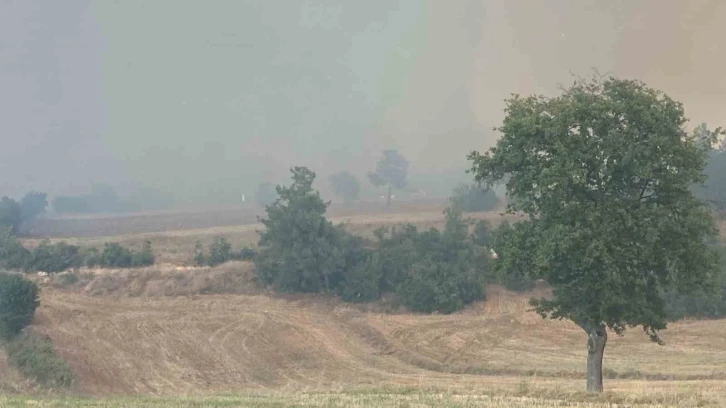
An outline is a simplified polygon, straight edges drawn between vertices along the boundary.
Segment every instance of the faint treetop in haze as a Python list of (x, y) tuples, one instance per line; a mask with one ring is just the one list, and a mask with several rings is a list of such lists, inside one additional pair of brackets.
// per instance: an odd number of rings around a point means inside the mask
[(392, 190), (392, 188), (401, 189), (406, 186), (406, 182), (408, 166), (408, 161), (395, 150), (383, 150), (383, 157), (377, 162), (376, 171), (368, 173), (368, 177), (371, 183), (377, 187), (388, 186), (387, 201), (387, 206), (390, 206)]
[(336, 195), (340, 197), (346, 202), (350, 202), (355, 200), (359, 197), (360, 189), (360, 184), (357, 178), (351, 173), (347, 171), (343, 171), (330, 176), (330, 185)]

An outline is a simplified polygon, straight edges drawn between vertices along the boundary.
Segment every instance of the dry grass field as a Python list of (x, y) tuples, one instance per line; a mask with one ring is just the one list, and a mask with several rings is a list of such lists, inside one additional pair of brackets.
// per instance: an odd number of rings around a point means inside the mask
[[(117, 242), (134, 247), (140, 247), (145, 240), (150, 240), (159, 264), (188, 265), (192, 263), (193, 252), (196, 241), (207, 245), (217, 236), (226, 237), (236, 249), (245, 246), (255, 246), (258, 240), (257, 231), (264, 227), (257, 220), (256, 215), (247, 218), (247, 222), (234, 222), (227, 218), (232, 212), (223, 211), (218, 214), (221, 220), (229, 221), (229, 224), (200, 228), (178, 228), (179, 223), (173, 221), (167, 224), (161, 224), (169, 229), (156, 232), (133, 232), (110, 235), (96, 235), (98, 231), (105, 231), (105, 223), (118, 223), (115, 228), (120, 231), (138, 231), (143, 229), (133, 225), (126, 225), (140, 222), (150, 215), (102, 218), (83, 218), (79, 220), (91, 223), (85, 227), (86, 234), (69, 238), (61, 229), (54, 234), (42, 235), (54, 241), (65, 241), (76, 245), (101, 247), (105, 242)], [(335, 223), (345, 223), (349, 232), (372, 238), (374, 229), (383, 226), (391, 226), (403, 223), (411, 223), (422, 229), (427, 229), (431, 227), (442, 228), (444, 223), (443, 209), (447, 203), (443, 201), (426, 201), (417, 203), (398, 203), (388, 210), (378, 204), (359, 207), (346, 206), (332, 207), (328, 217)], [(487, 219), (496, 225), (502, 218), (499, 210), (469, 215), (473, 219)], [(189, 215), (182, 214), (164, 215), (183, 224), (183, 218)], [(24, 239), (27, 245), (32, 246), (37, 244), (42, 238)], [(206, 214), (206, 218), (215, 219), (217, 213)], [(99, 222), (102, 226), (95, 230), (92, 222)], [(74, 231), (73, 226), (66, 226), (70, 231)]]
[[(663, 333), (664, 347), (652, 343), (640, 330), (629, 330), (623, 338), (611, 333), (605, 356), (606, 393), (598, 397), (583, 393), (586, 337), (572, 322), (543, 320), (528, 310), (528, 297), (548, 295), (546, 287), (524, 296), (496, 287), (487, 288), (487, 299), (453, 315), (422, 315), (406, 313), (383, 301), (370, 305), (351, 305), (329, 296), (270, 294), (253, 285), (251, 264), (240, 262), (209, 268), (187, 267), (194, 242), (223, 234), (237, 245), (255, 244), (257, 224), (113, 236), (115, 241), (134, 244), (150, 238), (164, 265), (134, 270), (82, 271), (80, 281), (65, 285), (60, 278), (37, 278), (42, 287), (41, 304), (32, 329), (51, 338), (60, 356), (71, 366), (77, 380), (73, 391), (66, 397), (43, 394), (8, 368), (0, 353), (0, 407), (208, 407), (235, 406), (270, 407), (607, 407), (726, 406), (726, 321), (680, 321)], [(334, 216), (334, 222), (346, 222), (352, 232), (368, 235), (378, 226), (410, 221), (420, 227), (441, 226), (443, 219), (440, 207), (415, 211)], [(80, 237), (71, 242), (98, 246), (107, 237)], [(496, 223), (501, 219), (496, 212), (474, 215)]]

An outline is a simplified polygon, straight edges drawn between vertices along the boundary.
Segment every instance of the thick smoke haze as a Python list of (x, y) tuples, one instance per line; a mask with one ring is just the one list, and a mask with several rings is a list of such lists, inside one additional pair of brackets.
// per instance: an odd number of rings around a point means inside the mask
[(552, 93), (576, 75), (590, 76), (591, 70), (640, 79), (684, 102), (692, 126), (705, 120), (710, 126), (725, 125), (726, 91), (726, 3), (722, 1), (602, 0), (368, 0), (245, 1), (143, 0), (2, 0), (0, 8), (0, 194), (19, 195), (32, 188), (55, 194), (84, 193), (95, 183), (109, 183), (123, 192), (147, 186), (174, 193), (180, 201), (212, 203), (216, 200), (236, 200), (244, 192), (251, 194), (259, 181), (284, 182), (291, 165), (307, 165), (320, 174), (319, 187), (325, 187), (328, 174), (348, 169), (363, 179), (366, 171), (373, 169), (382, 149), (397, 148), (411, 161), (412, 180), (430, 179), (432, 173), (463, 175), (468, 151), (490, 148), (498, 136), (490, 129), (503, 119), (503, 99), (511, 93)]

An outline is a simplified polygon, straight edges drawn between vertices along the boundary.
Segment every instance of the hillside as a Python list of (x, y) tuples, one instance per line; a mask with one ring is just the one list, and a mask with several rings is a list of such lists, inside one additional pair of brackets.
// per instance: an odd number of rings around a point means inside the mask
[[(527, 298), (493, 287), (487, 299), (460, 313), (444, 316), (364, 311), (363, 308), (320, 296), (274, 296), (261, 292), (236, 295), (158, 296), (158, 291), (138, 290), (144, 279), (125, 279), (103, 297), (45, 286), (34, 329), (51, 336), (60, 354), (74, 368), (80, 390), (90, 394), (207, 394), (252, 391), (346, 390), (384, 386), (440, 387), (470, 391), (528, 387), (575, 391), (582, 390), (586, 339), (579, 328), (567, 322), (545, 321), (527, 310)], [(665, 347), (652, 344), (642, 332), (632, 329), (623, 338), (613, 334), (606, 350), (607, 387), (609, 390), (663, 395), (688, 391), (697, 385), (697, 394), (722, 399), (726, 365), (726, 321), (676, 323), (664, 333)], [(136, 291), (122, 289), (118, 285), (134, 286)]]

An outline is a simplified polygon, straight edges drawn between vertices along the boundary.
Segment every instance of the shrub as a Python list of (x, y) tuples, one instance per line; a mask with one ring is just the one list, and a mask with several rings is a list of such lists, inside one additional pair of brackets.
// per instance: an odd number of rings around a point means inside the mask
[[(520, 263), (516, 257), (507, 257), (511, 263), (511, 267), (506, 267), (498, 260), (493, 262), (494, 267), (488, 277), (493, 281), (501, 284), (510, 290), (522, 292), (530, 290), (536, 286), (536, 280), (528, 275), (524, 266)], [(508, 235), (517, 233), (516, 226), (512, 226), (505, 220), (496, 228), (492, 234), (492, 246), (495, 252), (501, 255), (507, 251), (505, 244), (508, 240)]]
[(152, 250), (151, 242), (147, 240), (144, 243), (140, 251), (132, 251), (132, 267), (140, 267), (153, 265), (155, 262), (155, 257)]
[(251, 260), (255, 258), (256, 252), (254, 249), (246, 247), (238, 251), (233, 251), (231, 244), (224, 237), (215, 237), (213, 243), (209, 245), (208, 256), (205, 252), (204, 248), (200, 242), (197, 242), (195, 246), (194, 261), (197, 266), (215, 266), (233, 260)]
[(491, 226), (488, 222), (484, 220), (479, 220), (475, 225), (472, 235), (474, 245), (483, 247), (490, 248), (492, 243), (492, 237)]
[(698, 291), (690, 293), (682, 293), (676, 288), (672, 288), (663, 294), (669, 319), (675, 320), (687, 317), (708, 318), (721, 318), (726, 317), (726, 248), (716, 243), (714, 243), (720, 256), (720, 269), (718, 274), (714, 278), (714, 284), (711, 286), (712, 290), (708, 291)]
[(134, 251), (124, 247), (117, 243), (105, 243), (102, 252), (94, 248), (86, 250), (85, 257), (85, 264), (89, 267), (114, 268), (123, 268), (149, 266), (155, 264), (155, 257), (152, 250), (150, 241), (145, 241), (140, 251)]
[(267, 218), (261, 220), (267, 230), (260, 232), (259, 248), (261, 253), (255, 258), (255, 269), (256, 277), (260, 282), (273, 286), (276, 290), (298, 292), (332, 292), (341, 281), (344, 271), (356, 265), (349, 265), (347, 261), (358, 257), (347, 253), (355, 241), (349, 237), (342, 227), (333, 225), (325, 216), (328, 203), (323, 202), (319, 193), (311, 188), (316, 174), (305, 167), (296, 167), (291, 170), (293, 175), (293, 184), (289, 187), (278, 187), (279, 198), (272, 204), (266, 207)]
[(34, 249), (30, 252), (24, 267), (25, 271), (30, 272), (34, 271), (55, 272), (60, 272), (70, 268), (80, 266), (83, 262), (82, 256), (79, 252), (79, 247), (62, 242), (55, 244), (51, 244), (47, 241), (43, 241)]
[(32, 221), (38, 217), (41, 213), (45, 212), (48, 204), (47, 199), (47, 194), (38, 192), (29, 192), (19, 201), (23, 223)]
[(5, 339), (9, 339), (21, 332), (27, 326), (31, 323), (36, 309), (39, 304), (38, 296), (40, 291), (35, 283), (25, 279), (21, 275), (0, 272), (0, 338)]
[(25, 248), (22, 245), (14, 235), (10, 227), (6, 227), (0, 226), (0, 268), (7, 269), (24, 269), (30, 255), (29, 251)]
[(209, 265), (218, 265), (226, 262), (232, 259), (232, 251), (231, 244), (224, 238), (220, 237), (216, 237), (212, 243), (209, 248), (209, 256), (207, 261)]
[(133, 255), (130, 249), (124, 247), (117, 243), (105, 243), (101, 256), (100, 266), (109, 267), (128, 267), (132, 266), (133, 260)]
[(18, 202), (11, 198), (7, 197), (2, 197), (0, 200), (0, 228), (6, 227), (10, 229), (14, 235), (16, 234), (22, 222), (22, 209)]
[(342, 300), (348, 302), (364, 302), (373, 301), (379, 298), (381, 294), (381, 268), (378, 254), (372, 254), (367, 258), (365, 262), (358, 263), (355, 267), (346, 272), (342, 282), (340, 292)]
[(52, 388), (69, 388), (73, 382), (73, 376), (69, 367), (56, 353), (50, 340), (31, 332), (27, 332), (18, 336), (8, 343), (6, 349), (9, 364), (15, 367), (27, 378), (32, 379), (41, 385)]
[(408, 272), (406, 279), (400, 286), (397, 292), (403, 304), (415, 311), (428, 313), (432, 312), (451, 313), (456, 311), (476, 300), (483, 299), (484, 293), (477, 273), (473, 266), (464, 262), (456, 263), (437, 261), (429, 257), (414, 264)]
[(329, 179), (332, 190), (338, 196), (342, 198), (344, 202), (350, 202), (355, 200), (358, 198), (360, 191), (360, 183), (356, 177), (351, 173), (347, 171), (343, 171), (332, 175)]
[(489, 211), (495, 209), (500, 204), (500, 200), (491, 189), (481, 187), (477, 185), (461, 184), (454, 189), (452, 199), (452, 207), (461, 212), (470, 212)]

